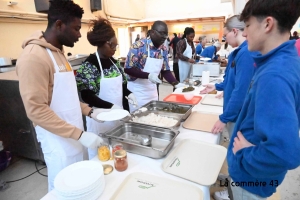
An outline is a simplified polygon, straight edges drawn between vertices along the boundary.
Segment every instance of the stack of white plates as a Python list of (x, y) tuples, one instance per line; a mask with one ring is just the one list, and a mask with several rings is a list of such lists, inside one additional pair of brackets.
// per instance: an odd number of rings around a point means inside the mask
[(54, 181), (54, 186), (58, 199), (63, 200), (93, 200), (98, 198), (102, 193), (105, 187), (105, 183), (102, 164), (98, 162), (94, 161), (82, 161), (71, 165), (59, 172)]

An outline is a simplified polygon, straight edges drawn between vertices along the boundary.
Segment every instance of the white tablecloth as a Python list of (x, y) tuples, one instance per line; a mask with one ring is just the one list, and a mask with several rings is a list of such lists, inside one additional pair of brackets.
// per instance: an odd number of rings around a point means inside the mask
[[(142, 172), (155, 175), (157, 176), (164, 177), (181, 182), (194, 185), (198, 187), (203, 191), (204, 199), (209, 200), (210, 198), (209, 187), (200, 185), (184, 179), (165, 173), (161, 168), (162, 163), (165, 158), (159, 159), (154, 159), (130, 153), (128, 153), (128, 169), (123, 172), (119, 172), (115, 170), (110, 174), (105, 176), (105, 184), (106, 182), (105, 190), (99, 198), (99, 200), (106, 200), (111, 198), (115, 191), (126, 177), (128, 175), (134, 172)], [(198, 140), (214, 144), (219, 144), (220, 134), (215, 135), (210, 133), (204, 132), (185, 129), (181, 125), (179, 129), (180, 133), (176, 139), (173, 147), (171, 151), (184, 139), (191, 139)], [(222, 114), (222, 107), (214, 106), (203, 105), (200, 103), (194, 107), (193, 111), (207, 112), (209, 113)], [(53, 190), (50, 192), (41, 199), (45, 200), (52, 200), (57, 199), (55, 192)], [(203, 87), (201, 86), (196, 88), (195, 93), (199, 94), (199, 92)], [(109, 161), (101, 163), (105, 164), (111, 164), (113, 167), (113, 161)], [(178, 88), (174, 93), (181, 93), (182, 88)], [(100, 162), (96, 156), (93, 160)]]

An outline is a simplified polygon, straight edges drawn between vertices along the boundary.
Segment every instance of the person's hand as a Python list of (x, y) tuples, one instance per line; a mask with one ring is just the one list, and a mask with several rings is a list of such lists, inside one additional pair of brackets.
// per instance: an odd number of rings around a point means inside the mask
[(221, 59), (220, 62), (224, 64), (227, 64), (227, 60), (225, 59)]
[(134, 106), (135, 107), (139, 106), (138, 105), (137, 100), (134, 94), (132, 92), (129, 96), (128, 94), (128, 102)]
[(100, 143), (101, 143), (103, 142), (102, 138), (101, 138), (97, 135), (93, 133), (89, 132), (83, 132), (81, 136), (78, 141), (84, 146), (88, 148), (94, 149), (98, 147)]
[(97, 115), (101, 113), (102, 112), (108, 112), (112, 109), (104, 109), (98, 108), (94, 108), (92, 114), (91, 113), (91, 118), (92, 118), (96, 121), (102, 123), (103, 121), (97, 119)]
[(113, 109), (123, 109), (123, 108), (115, 104), (110, 108)]
[(195, 62), (195, 60), (193, 59), (189, 59), (188, 62), (194, 64)]
[(219, 99), (223, 98), (223, 92), (221, 92), (221, 93), (216, 95), (216, 96), (214, 97)]
[(233, 148), (232, 150), (235, 155), (236, 153), (236, 152), (244, 148), (246, 148), (252, 146), (256, 146), (246, 140), (243, 135), (242, 132), (238, 131), (237, 134), (237, 135), (234, 139)]
[(216, 85), (203, 85), (206, 87), (204, 89), (200, 91), (200, 94), (206, 94), (216, 89), (215, 86)]
[(226, 124), (222, 122), (219, 120), (214, 124), (214, 125), (211, 131), (213, 134), (217, 134), (222, 132), (224, 129), (226, 125)]
[(157, 83), (161, 84), (163, 82), (158, 78), (158, 74), (150, 73), (148, 76), (148, 78), (152, 83), (157, 84)]
[(186, 85), (182, 83), (179, 83), (173, 86), (176, 88), (185, 87)]

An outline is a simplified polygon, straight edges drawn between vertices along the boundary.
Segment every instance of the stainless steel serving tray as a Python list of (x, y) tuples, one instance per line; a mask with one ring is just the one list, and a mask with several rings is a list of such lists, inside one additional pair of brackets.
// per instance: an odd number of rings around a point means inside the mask
[(191, 113), (192, 109), (194, 106), (195, 105), (185, 104), (175, 103), (171, 102), (157, 101), (150, 101), (150, 102), (146, 104), (143, 106), (141, 107), (145, 107), (149, 110), (147, 111), (158, 111), (161, 113), (166, 113), (166, 115), (169, 113), (178, 115), (179, 116), (180, 116), (182, 121), (185, 121)]
[[(173, 113), (161, 111), (155, 110), (148, 110), (146, 111), (133, 114), (131, 114), (131, 117), (126, 118), (122, 121), (133, 123), (139, 124), (143, 124), (156, 127), (168, 128), (178, 130), (180, 126), (182, 119), (182, 115), (178, 115), (177, 113)], [(172, 118), (178, 122), (175, 125), (171, 126), (164, 126), (152, 125), (144, 123), (136, 122), (132, 121), (132, 117), (139, 117), (146, 116), (151, 113), (153, 113), (158, 115), (164, 117)]]
[[(127, 122), (101, 135), (104, 138), (108, 138), (109, 143), (112, 145), (119, 143), (123, 144), (123, 147), (126, 151), (137, 154), (153, 158), (161, 158), (165, 156), (170, 150), (174, 144), (175, 139), (179, 133), (179, 131), (161, 127), (153, 126), (142, 124)], [(146, 146), (142, 145), (137, 142), (130, 140), (131, 136), (136, 134), (149, 135), (152, 137), (152, 142), (150, 146)]]

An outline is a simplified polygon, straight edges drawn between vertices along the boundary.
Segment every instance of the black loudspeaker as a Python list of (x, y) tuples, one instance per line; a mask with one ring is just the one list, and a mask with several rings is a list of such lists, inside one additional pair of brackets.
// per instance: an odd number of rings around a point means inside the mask
[(35, 7), (37, 12), (48, 13), (49, 7), (49, 0), (34, 0), (35, 3)]
[(92, 12), (100, 10), (102, 10), (102, 4), (101, 0), (90, 0), (90, 4), (91, 10)]

